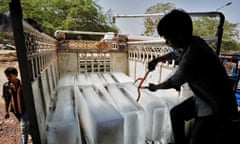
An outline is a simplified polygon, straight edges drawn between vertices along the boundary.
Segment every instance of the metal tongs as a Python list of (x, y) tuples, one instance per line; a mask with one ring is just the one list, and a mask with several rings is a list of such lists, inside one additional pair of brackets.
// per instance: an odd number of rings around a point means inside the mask
[(137, 81), (141, 81), (140, 82), (138, 86), (137, 93), (138, 91), (138, 96), (136, 100), (138, 102), (141, 96), (141, 92), (140, 89), (143, 89), (148, 87), (142, 86), (142, 85), (144, 81), (148, 75), (150, 71), (147, 71), (144, 76), (144, 77), (137, 78), (135, 81), (136, 84)]

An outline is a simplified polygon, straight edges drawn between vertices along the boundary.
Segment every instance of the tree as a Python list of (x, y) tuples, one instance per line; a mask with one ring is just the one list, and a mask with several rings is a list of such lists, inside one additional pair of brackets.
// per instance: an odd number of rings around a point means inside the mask
[[(98, 5), (92, 0), (21, 0), (22, 7), (23, 11), (23, 16), (28, 18), (32, 18), (38, 21), (42, 26), (44, 32), (52, 36), (56, 30), (66, 30), (87, 31), (94, 31), (105, 32), (109, 31), (116, 32), (118, 31), (116, 27), (108, 23), (108, 15), (111, 13), (103, 14), (102, 8)], [(0, 12), (8, 11), (8, 4), (9, 0), (1, 0)]]
[[(224, 27), (222, 42), (222, 49), (220, 49), (224, 52), (233, 52), (239, 51), (239, 45), (240, 45), (237, 40), (239, 39), (239, 32), (237, 28), (237, 24), (233, 23), (228, 22), (230, 21), (225, 20)], [(216, 18), (202, 17), (194, 18), (195, 17), (192, 18), (193, 22), (193, 27), (194, 31), (193, 33), (194, 35), (203, 36), (214, 36), (217, 30), (218, 23), (218, 19)], [(168, 3), (156, 3), (158, 4), (152, 6), (147, 9), (145, 13), (147, 14), (156, 13), (161, 13), (165, 14), (171, 10), (175, 8), (174, 4)], [(156, 27), (160, 19), (160, 17), (146, 17), (144, 23), (145, 29), (144, 34), (149, 35), (156, 35)]]
[[(227, 52), (238, 51), (238, 44), (236, 40), (239, 39), (239, 32), (237, 29), (237, 24), (231, 23), (229, 21), (225, 20), (223, 30), (224, 28), (223, 34), (221, 47), (221, 51), (223, 52)], [(218, 19), (214, 18), (204, 17), (200, 17), (202, 18), (193, 19), (193, 23), (194, 35), (205, 36), (212, 36), (216, 34), (218, 23)]]
[[(165, 14), (171, 10), (175, 8), (174, 4), (168, 3), (158, 3), (155, 5), (151, 6), (146, 10), (145, 14), (160, 13)], [(150, 36), (148, 35), (152, 35), (156, 34), (156, 26), (160, 19), (160, 17), (146, 17), (144, 21), (144, 25), (145, 29), (144, 34)]]

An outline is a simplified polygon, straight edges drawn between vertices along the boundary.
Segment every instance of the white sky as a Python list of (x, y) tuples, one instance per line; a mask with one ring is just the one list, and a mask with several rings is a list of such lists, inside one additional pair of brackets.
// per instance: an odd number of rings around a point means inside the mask
[[(232, 2), (232, 4), (223, 8), (218, 11), (222, 12), (225, 16), (225, 19), (232, 23), (239, 23), (238, 27), (240, 31), (240, 0), (234, 0), (230, 1), (222, 0), (203, 0), (199, 1), (193, 0), (96, 0), (96, 1), (99, 5), (103, 7), (104, 11), (111, 9), (114, 15), (121, 14), (141, 14), (145, 12), (147, 8), (154, 5), (158, 3), (164, 3), (168, 2), (174, 4), (176, 8), (180, 8), (183, 9), (188, 12), (199, 12), (214, 11), (228, 2)], [(120, 30), (121, 33), (127, 33), (138, 34), (143, 33), (143, 20), (139, 18), (132, 19), (128, 18), (129, 19), (117, 19), (116, 24), (116, 25)]]

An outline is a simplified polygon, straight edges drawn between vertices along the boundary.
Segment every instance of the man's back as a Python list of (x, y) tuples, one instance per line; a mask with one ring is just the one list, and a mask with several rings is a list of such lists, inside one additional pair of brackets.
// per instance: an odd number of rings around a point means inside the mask
[(189, 76), (188, 81), (190, 86), (197, 97), (201, 99), (212, 107), (214, 113), (218, 115), (218, 116), (222, 115), (222, 116), (237, 112), (236, 98), (233, 93), (233, 90), (229, 82), (228, 76), (226, 72), (224, 67), (215, 53), (206, 43), (205, 41), (198, 37), (194, 37), (191, 45), (186, 52), (185, 56), (183, 56), (183, 59), (187, 59), (189, 63)]

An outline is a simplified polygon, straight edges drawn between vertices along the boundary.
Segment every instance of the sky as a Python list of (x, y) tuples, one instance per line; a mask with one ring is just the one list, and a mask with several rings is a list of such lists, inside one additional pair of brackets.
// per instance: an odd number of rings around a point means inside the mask
[[(105, 13), (107, 10), (111, 9), (113, 13), (113, 15), (122, 14), (143, 14), (146, 10), (148, 8), (158, 3), (166, 3), (168, 2), (174, 4), (176, 8), (183, 9), (188, 12), (201, 12), (216, 11), (217, 8), (219, 8), (224, 5), (228, 2), (232, 2), (232, 4), (221, 8), (221, 9), (218, 11), (223, 13), (225, 17), (226, 20), (232, 23), (239, 23), (238, 26), (239, 32), (240, 30), (240, 0), (234, 0), (230, 1), (224, 0), (96, 0), (97, 4), (99, 4), (103, 9)], [(143, 24), (143, 19), (139, 18), (122, 18), (116, 20), (116, 26), (120, 29), (120, 33), (135, 34), (139, 34), (143, 33), (144, 29)]]

